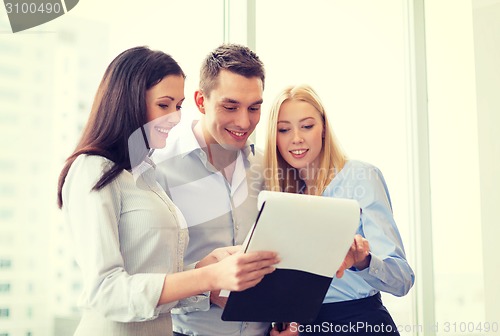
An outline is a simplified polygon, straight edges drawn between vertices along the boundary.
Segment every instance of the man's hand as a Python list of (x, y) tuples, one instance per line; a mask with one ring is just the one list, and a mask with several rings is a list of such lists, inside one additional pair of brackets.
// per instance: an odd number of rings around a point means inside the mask
[(228, 297), (223, 297), (219, 296), (220, 294), (220, 290), (216, 290), (218, 291), (211, 291), (210, 294), (210, 302), (220, 307), (220, 308), (224, 308), (227, 302)]
[[(299, 324), (295, 322), (291, 322), (293, 323), (284, 323), (285, 325), (285, 329), (279, 332), (277, 326), (274, 326), (271, 330), (269, 335), (272, 336), (299, 336), (298, 327)], [(283, 324), (282, 322), (279, 323)]]

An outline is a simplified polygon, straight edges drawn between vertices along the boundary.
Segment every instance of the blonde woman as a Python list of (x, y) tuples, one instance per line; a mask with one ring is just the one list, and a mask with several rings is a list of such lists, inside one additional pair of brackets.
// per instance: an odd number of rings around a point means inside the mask
[(334, 135), (322, 102), (314, 90), (306, 85), (286, 87), (276, 98), (271, 108), (268, 127), (268, 141), (265, 152), (266, 186), (268, 190), (354, 199), (359, 202), (361, 209), (359, 226), (346, 261), (350, 268), (344, 272), (337, 272), (324, 299), (322, 307), (316, 321), (307, 325), (291, 324), (291, 330), (298, 330), (301, 335), (349, 334), (376, 335), (398, 335), (395, 324), (386, 308), (382, 304), (380, 293), (382, 291), (398, 296), (406, 295), (414, 283), (414, 274), (406, 259), (403, 244), (392, 213), (392, 208), (388, 189), (381, 171), (372, 165), (364, 162), (348, 159)]

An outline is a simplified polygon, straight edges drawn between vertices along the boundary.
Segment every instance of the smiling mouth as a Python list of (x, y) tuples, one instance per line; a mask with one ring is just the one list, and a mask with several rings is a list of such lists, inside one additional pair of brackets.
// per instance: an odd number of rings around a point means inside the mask
[(155, 126), (154, 129), (159, 132), (163, 134), (168, 134), (170, 130), (171, 129), (161, 127), (159, 126)]
[(294, 155), (301, 155), (307, 152), (309, 150), (307, 149), (301, 149), (299, 150), (291, 150), (290, 153), (292, 153)]
[(244, 137), (242, 136), (246, 135), (247, 132), (239, 132), (235, 131), (227, 130), (229, 133), (237, 137)]

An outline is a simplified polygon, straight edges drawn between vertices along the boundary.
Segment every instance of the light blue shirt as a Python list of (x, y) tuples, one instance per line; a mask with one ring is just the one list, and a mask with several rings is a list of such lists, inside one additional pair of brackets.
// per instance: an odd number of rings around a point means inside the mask
[(354, 199), (358, 201), (362, 210), (360, 222), (357, 232), (368, 240), (370, 245), (371, 261), (369, 267), (361, 271), (355, 270), (347, 270), (342, 278), (334, 278), (325, 298), (324, 303), (336, 302), (364, 298), (375, 294), (380, 291), (386, 292), (398, 296), (402, 296), (408, 293), (414, 282), (414, 273), (407, 261), (401, 237), (393, 217), (392, 208), (388, 189), (381, 171), (377, 168), (369, 164), (360, 161), (350, 160), (331, 182), (322, 196)]
[[(160, 316), (170, 319), (169, 312), (178, 302), (157, 306), (164, 284), (165, 275), (183, 270), (183, 258), (188, 238), (187, 225), (182, 215), (155, 180), (153, 166), (145, 162), (142, 173), (135, 177), (131, 172), (124, 170), (111, 182), (97, 192), (92, 189), (103, 173), (112, 166), (112, 162), (101, 156), (79, 155), (69, 170), (62, 192), (63, 200), (63, 212), (69, 232), (71, 246), (74, 250), (76, 260), (82, 271), (83, 291), (78, 304), (83, 308), (84, 317), (92, 315), (100, 318), (84, 318), (78, 328), (82, 330), (90, 329), (102, 331), (93, 333), (97, 335), (112, 334), (111, 330), (125, 330), (130, 327), (139, 334), (160, 335), (160, 330), (154, 326), (159, 325), (154, 320)], [(170, 335), (172, 331), (162, 330), (161, 335)], [(141, 322), (139, 323), (118, 323), (116, 322)]]
[[(152, 157), (157, 165), (157, 180), (184, 215), (188, 224), (190, 239), (185, 258), (185, 264), (193, 264), (200, 260), (214, 249), (219, 247), (242, 244), (247, 234), (257, 217), (257, 197), (262, 187), (261, 159), (253, 150), (253, 146), (248, 146), (239, 152), (235, 165), (231, 183), (211, 165), (204, 150), (200, 146), (193, 132), (194, 123), (182, 122), (169, 133), (168, 144), (164, 149), (156, 151)], [(222, 309), (209, 302), (209, 293), (197, 296), (179, 302), (180, 309), (174, 309), (172, 313), (174, 331), (188, 335), (212, 335), (223, 336), (250, 335), (248, 336), (264, 335), (269, 323), (227, 322), (221, 320)]]

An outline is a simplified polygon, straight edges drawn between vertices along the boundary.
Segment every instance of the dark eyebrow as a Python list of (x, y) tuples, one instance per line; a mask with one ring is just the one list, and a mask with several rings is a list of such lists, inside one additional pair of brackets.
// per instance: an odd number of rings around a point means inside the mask
[(160, 99), (167, 98), (173, 101), (175, 100), (173, 97), (169, 96), (161, 96), (163, 97), (158, 97), (157, 100)]
[(240, 102), (236, 100), (229, 98), (223, 98), (222, 101), (223, 102), (237, 104), (241, 103)]
[[(222, 102), (225, 102), (235, 104), (240, 104), (240, 102), (236, 100), (229, 98), (224, 98), (223, 97)], [(259, 100), (254, 102), (249, 105), (255, 105), (262, 104), (263, 103), (263, 99), (261, 99)]]

